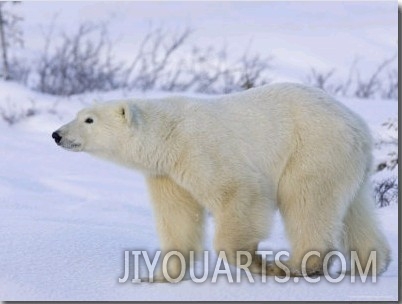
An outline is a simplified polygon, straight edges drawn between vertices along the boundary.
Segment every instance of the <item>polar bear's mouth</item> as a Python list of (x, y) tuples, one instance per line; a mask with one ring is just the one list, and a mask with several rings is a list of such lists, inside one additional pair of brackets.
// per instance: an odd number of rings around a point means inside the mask
[(66, 149), (66, 150), (75, 151), (79, 151), (81, 150), (81, 146), (83, 146), (79, 143), (75, 143), (70, 141), (64, 141), (66, 142), (61, 142), (60, 146)]

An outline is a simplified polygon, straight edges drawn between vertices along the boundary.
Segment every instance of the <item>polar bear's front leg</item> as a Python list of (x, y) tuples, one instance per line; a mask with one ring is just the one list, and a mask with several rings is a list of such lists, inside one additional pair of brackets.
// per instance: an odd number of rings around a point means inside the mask
[[(161, 244), (162, 256), (171, 251), (178, 251), (183, 255), (186, 263), (186, 270), (188, 270), (189, 252), (193, 251), (197, 252), (201, 250), (203, 233), (204, 211), (200, 204), (194, 199), (190, 193), (175, 183), (173, 180), (166, 176), (158, 176), (156, 177), (148, 177), (147, 182), (153, 204), (154, 214), (156, 220), (157, 228)], [(180, 276), (181, 270), (181, 262), (178, 257), (173, 255), (169, 259), (165, 270), (171, 278), (176, 278)], [(156, 281), (164, 281), (165, 278), (162, 271), (157, 276)]]

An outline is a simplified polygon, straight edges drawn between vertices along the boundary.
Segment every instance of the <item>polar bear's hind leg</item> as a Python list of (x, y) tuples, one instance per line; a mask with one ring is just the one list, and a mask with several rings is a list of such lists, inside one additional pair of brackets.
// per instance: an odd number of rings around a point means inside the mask
[(377, 274), (384, 272), (387, 268), (390, 261), (390, 249), (386, 237), (379, 228), (375, 214), (374, 202), (369, 185), (368, 181), (365, 182), (353, 201), (345, 217), (345, 231), (344, 246), (349, 256), (351, 251), (356, 251), (358, 258), (363, 270), (366, 269), (369, 256), (372, 251), (376, 251), (376, 270)]

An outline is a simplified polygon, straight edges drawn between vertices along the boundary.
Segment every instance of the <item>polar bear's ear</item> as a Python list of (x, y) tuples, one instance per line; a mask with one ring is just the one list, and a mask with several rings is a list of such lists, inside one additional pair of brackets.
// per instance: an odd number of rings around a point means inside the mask
[(122, 106), (120, 110), (121, 115), (124, 117), (128, 125), (138, 126), (137, 127), (141, 124), (141, 113), (139, 109), (136, 105), (127, 103)]

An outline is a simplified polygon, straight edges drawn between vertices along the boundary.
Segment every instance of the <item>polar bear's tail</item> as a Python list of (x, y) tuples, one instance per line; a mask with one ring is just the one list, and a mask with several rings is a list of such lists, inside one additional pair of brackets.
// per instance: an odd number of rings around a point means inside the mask
[(348, 254), (352, 251), (356, 251), (361, 265), (365, 268), (371, 251), (376, 251), (376, 267), (377, 273), (383, 273), (387, 268), (390, 261), (390, 248), (385, 236), (379, 228), (375, 213), (375, 205), (371, 195), (368, 181), (366, 181), (360, 189), (357, 195), (351, 204), (344, 220), (345, 228), (345, 235), (344, 244)]

